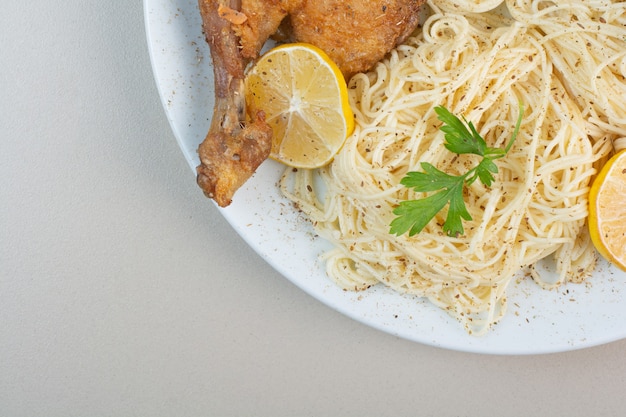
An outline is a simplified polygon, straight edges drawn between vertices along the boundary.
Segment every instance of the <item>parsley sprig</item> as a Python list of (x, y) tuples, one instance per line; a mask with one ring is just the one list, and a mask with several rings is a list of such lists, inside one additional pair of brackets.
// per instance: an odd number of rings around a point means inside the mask
[(410, 172), (401, 180), (401, 184), (418, 192), (437, 192), (427, 197), (415, 200), (403, 201), (392, 211), (397, 217), (391, 222), (390, 234), (401, 235), (408, 231), (410, 236), (417, 234), (449, 203), (447, 216), (443, 226), (443, 231), (449, 236), (463, 235), (464, 231), (462, 220), (473, 220), (463, 200), (463, 191), (465, 186), (469, 186), (478, 179), (486, 186), (490, 186), (495, 180), (494, 174), (498, 173), (498, 168), (494, 161), (505, 156), (512, 146), (519, 132), (523, 114), (523, 108), (520, 103), (518, 119), (512, 137), (504, 149), (488, 147), (485, 141), (477, 131), (473, 123), (455, 116), (443, 106), (436, 107), (435, 111), (439, 119), (444, 123), (440, 129), (444, 133), (445, 147), (450, 151), (457, 154), (473, 154), (483, 157), (479, 163), (464, 174), (456, 176), (448, 174), (438, 169), (430, 163), (424, 162), (420, 164), (423, 172), (414, 171)]

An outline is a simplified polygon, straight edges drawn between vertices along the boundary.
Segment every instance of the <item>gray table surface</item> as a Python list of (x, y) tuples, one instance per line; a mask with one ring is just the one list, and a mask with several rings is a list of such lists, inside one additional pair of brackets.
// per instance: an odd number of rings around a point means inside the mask
[(299, 290), (257, 256), (201, 194), (167, 123), (151, 73), (141, 1), (115, 3), (69, 0), (63, 2), (7, 0), (0, 14), (0, 205), (0, 416), (505, 416), (597, 416), (624, 415), (626, 406), (626, 340), (566, 353), (532, 356), (491, 356), (448, 351), (402, 340), (349, 319)]

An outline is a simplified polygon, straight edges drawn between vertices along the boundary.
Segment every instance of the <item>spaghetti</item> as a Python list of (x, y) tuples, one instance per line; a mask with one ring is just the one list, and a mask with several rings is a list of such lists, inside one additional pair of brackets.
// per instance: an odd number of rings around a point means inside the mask
[[(403, 293), (425, 297), (460, 321), (470, 334), (483, 334), (506, 313), (506, 289), (512, 280), (526, 273), (543, 287), (551, 288), (569, 281), (580, 282), (591, 274), (597, 258), (586, 231), (588, 188), (599, 164), (626, 138), (626, 55), (625, 5), (604, 1), (551, 1), (509, 0), (507, 14), (492, 10), (502, 2), (452, 1), (458, 7), (438, 7), (429, 2), (430, 12), (421, 30), (368, 73), (358, 74), (349, 81), (350, 97), (357, 127), (331, 165), (318, 170), (288, 170), (281, 181), (281, 190), (311, 219), (318, 234), (333, 243), (334, 249), (323, 255), (329, 277), (346, 290), (363, 290), (380, 283)], [(473, 122), (489, 146), (502, 147), (508, 142), (517, 120), (519, 102), (524, 104), (525, 113), (517, 140), (505, 158), (499, 159), (495, 183), (489, 188), (476, 181), (466, 191), (464, 199), (473, 220), (464, 223), (465, 235), (450, 237), (441, 232), (445, 209), (416, 236), (389, 234), (394, 209), (400, 201), (425, 197), (399, 184), (406, 172), (419, 170), (420, 162), (427, 162), (452, 175), (460, 175), (478, 162), (473, 156), (453, 154), (443, 146), (443, 134), (433, 108), (441, 105)], [(535, 265), (553, 261), (556, 273), (546, 277)], [(581, 24), (572, 30), (572, 18)]]

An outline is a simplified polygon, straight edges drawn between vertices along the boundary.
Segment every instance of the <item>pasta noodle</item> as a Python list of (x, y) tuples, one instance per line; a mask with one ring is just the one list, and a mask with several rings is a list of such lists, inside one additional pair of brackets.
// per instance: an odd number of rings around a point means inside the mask
[[(526, 273), (541, 286), (549, 289), (569, 281), (580, 282), (591, 274), (597, 259), (586, 230), (588, 187), (598, 167), (626, 137), (626, 13), (624, 4), (607, 1), (564, 1), (506, 0), (507, 13), (502, 14), (502, 1), (453, 0), (428, 4), (431, 10), (421, 29), (368, 73), (355, 75), (349, 82), (351, 104), (356, 118), (356, 128), (330, 166), (317, 170), (287, 170), (280, 189), (310, 218), (317, 232), (335, 246), (324, 256), (328, 276), (346, 290), (363, 290), (380, 283), (403, 293), (425, 297), (460, 321), (470, 334), (481, 335), (506, 313), (506, 289), (512, 280)], [(449, 238), (441, 230), (446, 208), (418, 234), (395, 236), (388, 232), (394, 209), (401, 201), (425, 197), (399, 184), (406, 172), (420, 170), (420, 162), (427, 162), (452, 175), (461, 175), (478, 162), (473, 155), (454, 155), (443, 146), (443, 136), (434, 108), (441, 105), (473, 122), (490, 147), (504, 147), (513, 132), (520, 102), (525, 111), (517, 141), (505, 157), (497, 161), (499, 171), (491, 188), (474, 181), (463, 196), (473, 220), (464, 222), (465, 234)], [(553, 262), (555, 273), (547, 275), (535, 266), (541, 262)]]

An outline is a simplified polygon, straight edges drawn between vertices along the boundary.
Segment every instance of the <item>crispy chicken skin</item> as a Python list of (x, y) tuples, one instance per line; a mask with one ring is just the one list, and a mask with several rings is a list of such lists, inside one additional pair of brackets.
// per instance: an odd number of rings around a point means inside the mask
[(256, 0), (241, 0), (241, 12), (247, 16), (246, 22), (234, 26), (234, 30), (241, 40), (243, 56), (254, 59), (265, 42), (279, 27), (284, 20), (291, 32), (291, 40), (313, 44), (324, 50), (339, 67), (347, 78), (356, 73), (368, 70), (392, 49), (407, 38), (415, 29), (419, 20), (419, 9), (424, 0)]
[(271, 128), (265, 121), (262, 109), (253, 111), (247, 108), (243, 89), (245, 67), (257, 57), (266, 41), (280, 29), (293, 41), (310, 43), (324, 50), (336, 63), (347, 79), (358, 72), (368, 70), (414, 31), (419, 21), (419, 8), (425, 0), (198, 0), (205, 36), (210, 47), (213, 64), (215, 89), (215, 104), (212, 122), (208, 134), (198, 150), (201, 164), (197, 167), (197, 182), (207, 196), (214, 199), (221, 208), (229, 205), (236, 190), (243, 185), (270, 153), (272, 133)]

